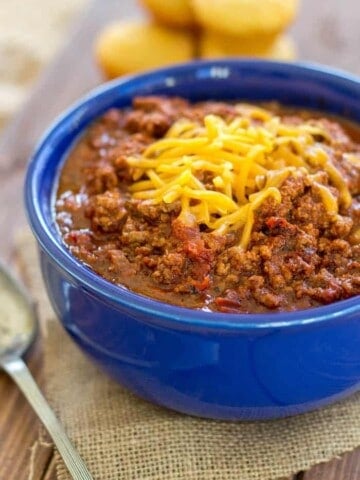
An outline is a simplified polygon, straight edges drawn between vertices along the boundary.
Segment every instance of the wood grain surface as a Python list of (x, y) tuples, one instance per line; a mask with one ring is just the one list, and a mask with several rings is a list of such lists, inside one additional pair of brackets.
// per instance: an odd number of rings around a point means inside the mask
[[(4, 133), (0, 142), (0, 256), (9, 263), (14, 256), (14, 235), (17, 229), (26, 223), (22, 203), (23, 179), (25, 167), (32, 150), (44, 130), (59, 113), (81, 95), (102, 81), (93, 59), (92, 46), (96, 33), (111, 20), (127, 17), (133, 17), (141, 14), (134, 0), (98, 0), (92, 2), (88, 10), (79, 17), (68, 37), (69, 42), (40, 79), (26, 105)], [(360, 63), (358, 49), (360, 42), (360, 2), (356, 0), (302, 0), (301, 12), (292, 32), (299, 46), (299, 59), (324, 63), (360, 74)], [(7, 376), (0, 372), (0, 480), (56, 480), (56, 474), (51, 443), (47, 439), (39, 441), (39, 422), (26, 402)], [(360, 448), (340, 458), (314, 467), (306, 472), (300, 472), (287, 480), (360, 480)], [(28, 358), (29, 366), (38, 382), (43, 384), (41, 342), (37, 341)]]

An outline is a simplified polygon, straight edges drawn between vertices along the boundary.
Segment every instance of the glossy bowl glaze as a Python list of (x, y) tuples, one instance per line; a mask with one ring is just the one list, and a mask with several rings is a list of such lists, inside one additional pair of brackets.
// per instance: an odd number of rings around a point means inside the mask
[(192, 310), (161, 303), (114, 285), (101, 278), (71, 255), (62, 241), (54, 221), (53, 204), (59, 171), (70, 147), (88, 124), (110, 107), (128, 106), (134, 96), (152, 94), (179, 95), (192, 100), (218, 99), (276, 100), (286, 104), (317, 109), (341, 115), (360, 122), (360, 80), (345, 74), (312, 65), (274, 63), (262, 61), (228, 61), (197, 62), (118, 80), (104, 85), (87, 95), (55, 121), (37, 147), (28, 169), (26, 181), (26, 204), (29, 221), (39, 244), (42, 271), (49, 296), (57, 316), (76, 343), (112, 377), (145, 399), (188, 414), (221, 419), (268, 419), (301, 413), (335, 401), (359, 389), (360, 383), (360, 298), (356, 297), (327, 306), (297, 312), (273, 314), (225, 314)]

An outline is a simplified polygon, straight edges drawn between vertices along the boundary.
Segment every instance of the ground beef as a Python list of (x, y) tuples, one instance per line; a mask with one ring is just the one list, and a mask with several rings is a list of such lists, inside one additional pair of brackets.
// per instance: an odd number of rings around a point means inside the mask
[(125, 222), (127, 215), (127, 211), (124, 206), (124, 198), (118, 190), (112, 190), (114, 189), (96, 195), (91, 198), (89, 207), (86, 214), (91, 218), (92, 226), (95, 231), (110, 232), (118, 232)]
[[(163, 301), (193, 308), (202, 308), (226, 312), (264, 312), (303, 309), (333, 302), (360, 294), (360, 174), (359, 161), (348, 160), (347, 156), (360, 154), (359, 136), (349, 135), (347, 127), (335, 120), (304, 112), (283, 110), (275, 104), (272, 108), (290, 124), (305, 122), (323, 127), (328, 134), (315, 139), (327, 150), (334, 164), (342, 174), (353, 197), (352, 206), (341, 210), (336, 218), (327, 212), (318, 193), (306, 176), (289, 176), (280, 188), (282, 200), (278, 205), (269, 197), (257, 211), (249, 245), (246, 251), (239, 248), (239, 232), (229, 232), (220, 236), (214, 235), (201, 225), (184, 223), (178, 218), (180, 211), (179, 203), (153, 205), (133, 199), (128, 190), (132, 173), (125, 158), (141, 153), (152, 142), (164, 135), (175, 120), (184, 117), (196, 122), (211, 112), (229, 121), (242, 111), (233, 104), (221, 102), (204, 102), (192, 105), (180, 98), (139, 97), (134, 100), (132, 108), (123, 110), (111, 109), (92, 125), (72, 151), (61, 173), (56, 204), (56, 218), (65, 242), (73, 254), (108, 280)], [(330, 186), (335, 197), (339, 192)], [(323, 183), (329, 179), (324, 171)]]

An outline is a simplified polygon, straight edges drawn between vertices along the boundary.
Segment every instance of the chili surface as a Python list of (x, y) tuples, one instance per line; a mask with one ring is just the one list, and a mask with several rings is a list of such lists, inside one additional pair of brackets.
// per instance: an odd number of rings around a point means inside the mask
[[(152, 144), (163, 137), (178, 118), (201, 124), (207, 115), (215, 115), (227, 123), (246, 113), (248, 105), (211, 101), (192, 104), (181, 98), (139, 97), (134, 99), (131, 109), (111, 109), (90, 126), (71, 151), (60, 173), (55, 209), (56, 220), (65, 243), (73, 254), (107, 280), (161, 301), (186, 307), (225, 312), (254, 313), (305, 309), (360, 295), (360, 155), (359, 130), (339, 120), (308, 111), (289, 110), (274, 104), (265, 106), (286, 125), (320, 126), (326, 135), (312, 133), (315, 146), (323, 149), (344, 180), (351, 195), (351, 204), (340, 205), (338, 214), (334, 216), (326, 207), (318, 189), (310, 183), (307, 175), (288, 175), (279, 187), (281, 203), (269, 197), (254, 212), (254, 220), (247, 248), (238, 248), (241, 231), (232, 228), (216, 236), (204, 223), (182, 222), (180, 201), (153, 203), (137, 198), (130, 192), (134, 181), (134, 167), (129, 164), (129, 158), (140, 156)], [(333, 184), (327, 172), (317, 170), (318, 181), (327, 187), (335, 199), (339, 199), (339, 188)], [(214, 191), (212, 174), (204, 170), (201, 174), (201, 181)], [(249, 120), (256, 126), (263, 122), (255, 116)]]

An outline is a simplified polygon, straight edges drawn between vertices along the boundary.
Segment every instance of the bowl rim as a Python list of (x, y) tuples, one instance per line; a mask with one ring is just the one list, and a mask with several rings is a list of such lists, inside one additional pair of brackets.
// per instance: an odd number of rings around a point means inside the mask
[[(345, 71), (311, 62), (296, 62), (290, 63), (251, 59), (247, 60), (230, 58), (215, 60), (200, 60), (149, 71), (136, 75), (129, 75), (103, 83), (87, 93), (57, 116), (43, 134), (31, 155), (26, 174), (24, 193), (27, 219), (40, 246), (62, 271), (74, 280), (89, 293), (105, 299), (116, 307), (122, 307), (146, 315), (142, 320), (151, 323), (160, 323), (174, 328), (189, 329), (198, 328), (221, 331), (257, 331), (265, 329), (291, 328), (344, 319), (348, 315), (360, 314), (360, 300), (358, 296), (330, 304), (309, 309), (271, 313), (224, 313), (187, 308), (165, 303), (129, 290), (125, 287), (113, 284), (96, 273), (70, 253), (62, 239), (54, 236), (42, 213), (41, 203), (37, 197), (38, 187), (37, 180), (42, 167), (46, 165), (43, 159), (48, 154), (47, 143), (75, 116), (80, 114), (85, 104), (96, 101), (99, 96), (105, 95), (123, 85), (134, 83), (143, 84), (157, 75), (175, 75), (186, 70), (193, 71), (200, 67), (258, 67), (265, 66), (280, 70), (300, 71), (320, 76), (319, 81), (324, 78), (350, 83), (359, 88), (360, 78)], [(259, 74), (265, 74), (260, 68)]]

